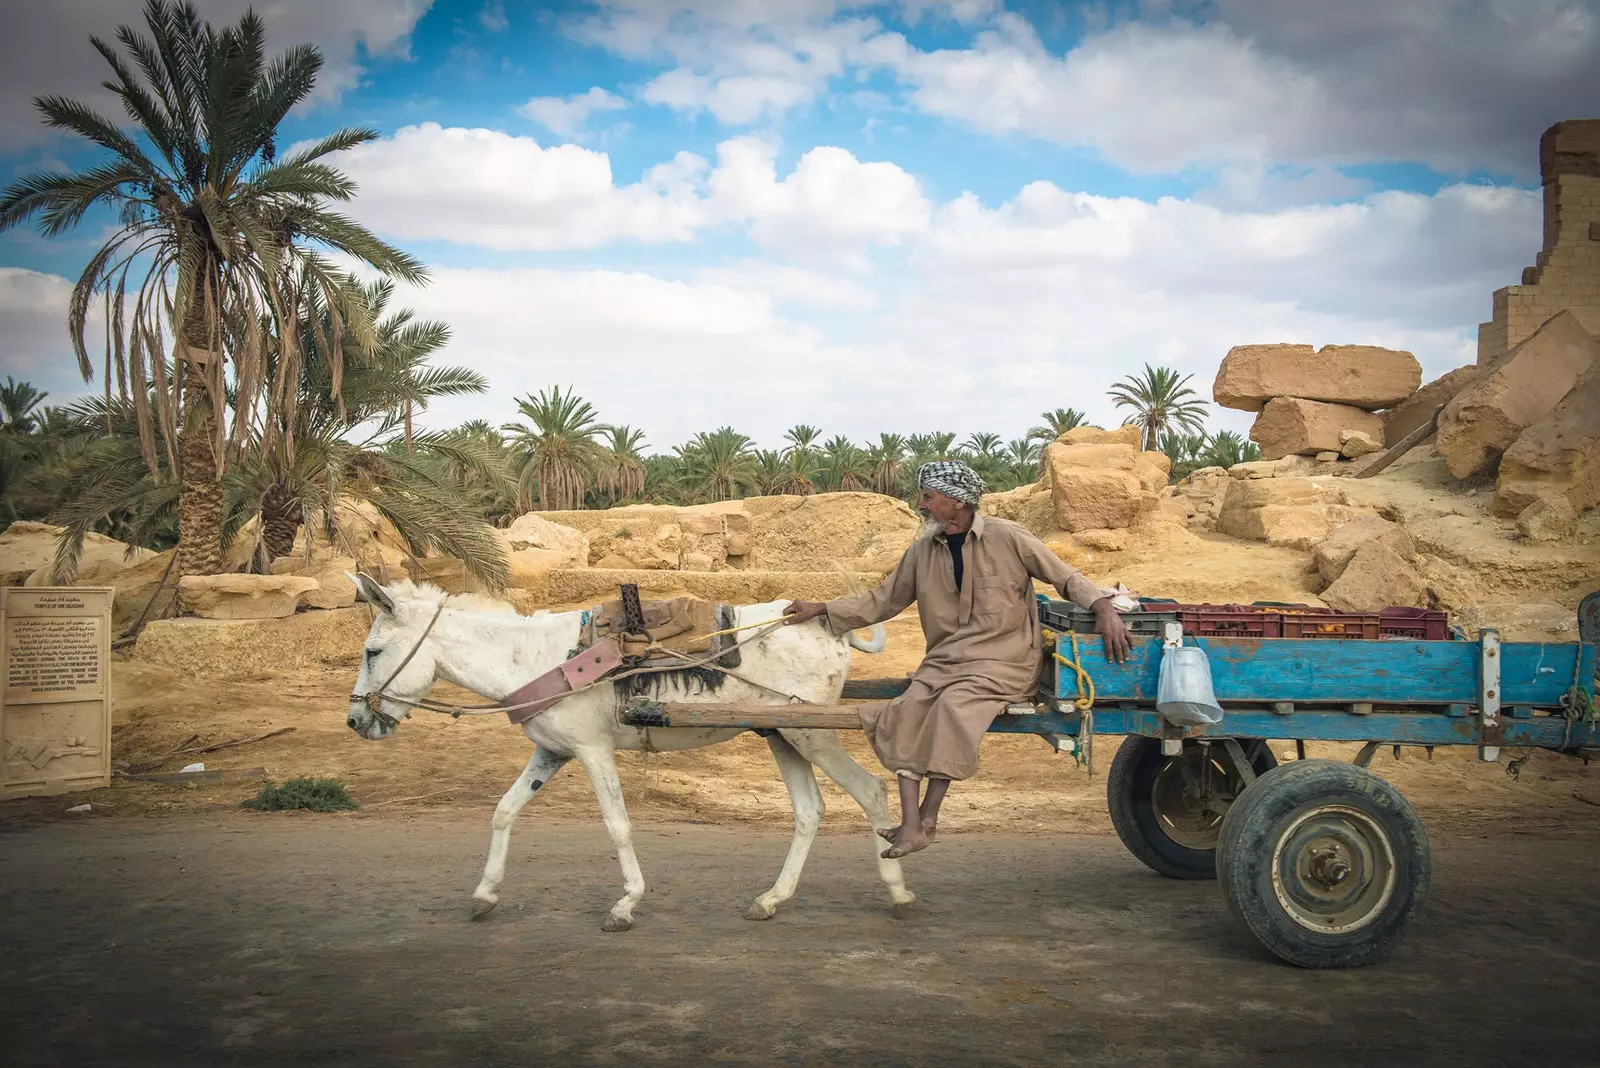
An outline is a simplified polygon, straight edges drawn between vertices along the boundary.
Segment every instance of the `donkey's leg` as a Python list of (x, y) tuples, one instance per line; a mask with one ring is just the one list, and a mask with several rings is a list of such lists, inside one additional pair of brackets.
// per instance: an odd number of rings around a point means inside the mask
[(502, 883), (511, 827), (526, 804), (570, 759), (543, 748), (537, 748), (522, 773), (498, 803), (494, 814), (491, 841), (485, 868), (480, 883), (474, 892), (473, 918), (478, 919), (488, 914), (498, 904), (498, 891)]
[(590, 779), (609, 835), (616, 850), (623, 874), (625, 894), (614, 906), (602, 927), (603, 931), (612, 932), (627, 931), (632, 925), (632, 910), (644, 894), (645, 883), (631, 840), (631, 831), (613, 751), (608, 748), (583, 748), (576, 754)]
[(805, 862), (819, 827), (824, 808), (824, 803), (810, 763), (782, 737), (771, 733), (766, 737), (790, 796), (794, 812), (795, 833), (783, 866), (773, 887), (754, 901), (744, 914), (747, 919), (762, 920), (771, 918), (779, 906), (793, 897)]
[(881, 842), (876, 831), (892, 827), (884, 783), (856, 762), (843, 747), (836, 732), (829, 730), (784, 729), (779, 732), (804, 757), (819, 768), (850, 795), (862, 808), (870, 823), (872, 849), (882, 879), (888, 890), (896, 916), (906, 915), (916, 896), (906, 888), (902, 867), (898, 859), (886, 859), (881, 856)]

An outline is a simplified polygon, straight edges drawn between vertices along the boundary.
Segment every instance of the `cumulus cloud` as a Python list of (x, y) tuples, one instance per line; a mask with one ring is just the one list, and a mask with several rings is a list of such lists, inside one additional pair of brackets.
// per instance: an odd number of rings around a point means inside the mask
[(559, 136), (570, 138), (580, 136), (593, 113), (622, 110), (629, 106), (623, 98), (600, 87), (593, 87), (584, 93), (566, 97), (533, 97), (517, 109), (517, 113), (538, 123)]
[[(87, 388), (78, 373), (66, 326), (72, 282), (57, 275), (14, 267), (0, 267), (0, 322), (4, 340), (0, 352), (0, 369), (51, 393), (50, 403), (54, 404), (84, 393)], [(86, 334), (90, 340), (103, 335), (104, 320), (94, 308)]]
[[(89, 102), (118, 117), (121, 113), (113, 99), (98, 84), (111, 73), (104, 60), (90, 47), (90, 34), (113, 43), (116, 27), (124, 23), (143, 30), (142, 0), (53, 0), (47, 3), (23, 4), (9, 17), (7, 33), (0, 36), (0, 146), (14, 147), (40, 143), (53, 135), (40, 123), (30, 101), (35, 95), (60, 94)], [(201, 6), (202, 16), (217, 26), (234, 21), (253, 5), (264, 18), (271, 51), (310, 42), (322, 50), (325, 61), (312, 99), (329, 103), (357, 85), (363, 72), (361, 56), (406, 57), (409, 53), (410, 34), (433, 0), (276, 0), (266, 8), (249, 0), (210, 0)]]
[[(685, 110), (704, 110), (728, 125), (747, 125), (849, 89), (854, 77), (886, 71), (920, 110), (997, 134), (1020, 134), (1068, 145), (1093, 147), (1116, 165), (1138, 172), (1173, 172), (1195, 165), (1254, 170), (1285, 163), (1311, 167), (1397, 159), (1423, 162), (1452, 173), (1481, 168), (1526, 179), (1536, 172), (1532, 136), (1600, 95), (1600, 14), (1585, 0), (1357, 0), (1336, 5), (1312, 0), (1221, 0), (1204, 6), (1160, 4), (1088, 11), (1088, 32), (1064, 53), (1045, 47), (1032, 21), (987, 0), (905, 1), (890, 10), (816, 0), (780, 4), (752, 0), (625, 0), (563, 24), (576, 39), (664, 69), (644, 90), (645, 101)], [(924, 51), (905, 36), (934, 21), (972, 34), (964, 44)], [(883, 25), (900, 19), (906, 34)]]
[(706, 228), (729, 224), (742, 225), (759, 244), (794, 255), (853, 257), (868, 245), (894, 246), (926, 225), (930, 207), (912, 176), (892, 163), (862, 162), (841, 148), (818, 147), (802, 155), (791, 174), (778, 178), (773, 144), (756, 138), (737, 138), (719, 145), (717, 167), (688, 152), (649, 169), (638, 183), (617, 184), (607, 154), (571, 144), (544, 147), (533, 139), (493, 130), (452, 128), (423, 123), (344, 154), (340, 164), (360, 187), (353, 211), (364, 222), (398, 238), (443, 240), (500, 249), (540, 250), (594, 248), (617, 241), (686, 242)]

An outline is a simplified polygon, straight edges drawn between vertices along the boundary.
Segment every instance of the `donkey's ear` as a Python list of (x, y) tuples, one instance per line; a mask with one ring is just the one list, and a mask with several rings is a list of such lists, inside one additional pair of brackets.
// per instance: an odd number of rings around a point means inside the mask
[(364, 573), (352, 574), (345, 572), (356, 587), (358, 598), (391, 615), (395, 614), (395, 605), (389, 593), (376, 581)]

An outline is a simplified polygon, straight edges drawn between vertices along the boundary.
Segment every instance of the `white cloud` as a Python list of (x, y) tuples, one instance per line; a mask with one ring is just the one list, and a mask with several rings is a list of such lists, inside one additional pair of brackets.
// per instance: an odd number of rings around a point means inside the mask
[(761, 260), (743, 260), (728, 266), (704, 268), (695, 272), (695, 282), (738, 291), (763, 295), (777, 305), (816, 310), (851, 313), (871, 311), (883, 305), (883, 296), (864, 280)]
[(729, 224), (743, 225), (759, 244), (797, 256), (858, 257), (866, 245), (894, 246), (926, 225), (930, 207), (912, 176), (892, 163), (861, 162), (843, 149), (818, 146), (801, 157), (791, 174), (778, 179), (774, 146), (763, 140), (742, 137), (719, 145), (717, 168), (688, 152), (650, 169), (638, 183), (616, 184), (607, 154), (570, 144), (544, 147), (533, 139), (485, 129), (445, 128), (432, 123), (400, 129), (391, 137), (353, 149), (341, 158), (341, 168), (359, 184), (353, 212), (372, 228), (405, 239), (443, 240), (498, 249), (540, 250), (594, 248), (617, 241), (686, 242), (706, 228)]
[(492, 33), (498, 33), (508, 29), (510, 24), (507, 14), (504, 0), (486, 0), (478, 15), (478, 21), (485, 29)]
[[(923, 52), (855, 5), (816, 0), (776, 4), (756, 0), (597, 3), (593, 15), (562, 23), (576, 39), (664, 69), (642, 93), (646, 102), (710, 114), (729, 126), (750, 125), (808, 105), (829, 92), (847, 92), (854, 77), (887, 70), (920, 110), (983, 130), (1095, 148), (1116, 165), (1140, 172), (1170, 172), (1196, 165), (1256, 170), (1286, 163), (1312, 167), (1387, 160), (1420, 161), (1448, 171), (1487, 169), (1529, 178), (1537, 171), (1530, 140), (1550, 123), (1569, 117), (1600, 94), (1600, 16), (1585, 0), (1357, 0), (1336, 4), (1307, 0), (1221, 0), (1204, 6), (1163, 3), (1086, 8), (1087, 35), (1062, 55), (1044, 47), (1032, 22), (987, 0), (903, 0), (897, 7), (907, 27), (940, 24), (977, 31), (965, 45)], [(1173, 10), (1206, 15), (1197, 23)]]
[[(57, 275), (14, 267), (0, 267), (0, 368), (0, 372), (26, 380), (51, 394), (48, 404), (62, 403), (90, 389), (79, 376), (66, 325), (72, 282)], [(91, 356), (95, 355), (94, 339), (104, 336), (104, 319), (94, 307), (85, 333), (90, 342)], [(96, 386), (103, 386), (98, 377), (103, 368), (96, 362)]]
[(542, 147), (535, 140), (486, 129), (445, 128), (431, 123), (401, 128), (393, 136), (352, 149), (340, 158), (341, 168), (359, 184), (353, 211), (365, 224), (402, 239), (442, 240), (497, 249), (587, 249), (622, 240), (650, 242), (687, 241), (707, 220), (706, 210), (696, 190), (704, 161), (687, 153), (651, 169), (639, 183), (616, 186), (607, 155), (571, 144)]
[[(114, 43), (117, 25), (128, 24), (145, 33), (141, 0), (53, 0), (23, 5), (11, 16), (6, 34), (0, 36), (0, 146), (39, 144), (54, 135), (42, 125), (30, 101), (37, 95), (62, 94), (91, 103), (109, 116), (120, 118), (123, 113), (98, 83), (111, 75), (108, 66), (89, 44), (90, 34)], [(266, 5), (248, 0), (208, 0), (202, 6), (202, 17), (217, 25), (233, 22), (252, 5), (263, 16), (271, 54), (293, 45), (312, 42), (322, 50), (325, 61), (312, 98), (331, 103), (358, 84), (364, 69), (358, 56), (408, 57), (410, 34), (433, 0), (274, 0)]]
[(517, 109), (517, 113), (538, 123), (559, 136), (570, 138), (579, 136), (593, 113), (622, 110), (628, 106), (625, 99), (600, 87), (593, 87), (584, 93), (566, 97), (534, 97)]

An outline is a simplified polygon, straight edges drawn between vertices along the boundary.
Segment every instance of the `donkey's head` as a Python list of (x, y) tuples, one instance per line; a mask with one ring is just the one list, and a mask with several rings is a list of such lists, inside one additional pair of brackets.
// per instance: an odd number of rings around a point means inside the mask
[(435, 681), (438, 663), (439, 618), (448, 598), (445, 592), (435, 587), (404, 580), (386, 588), (365, 574), (349, 576), (356, 586), (359, 598), (375, 608), (373, 621), (365, 643), (358, 676), (350, 701), (346, 724), (366, 739), (381, 739), (396, 731), (399, 720), (410, 716), (411, 703), (423, 697)]

